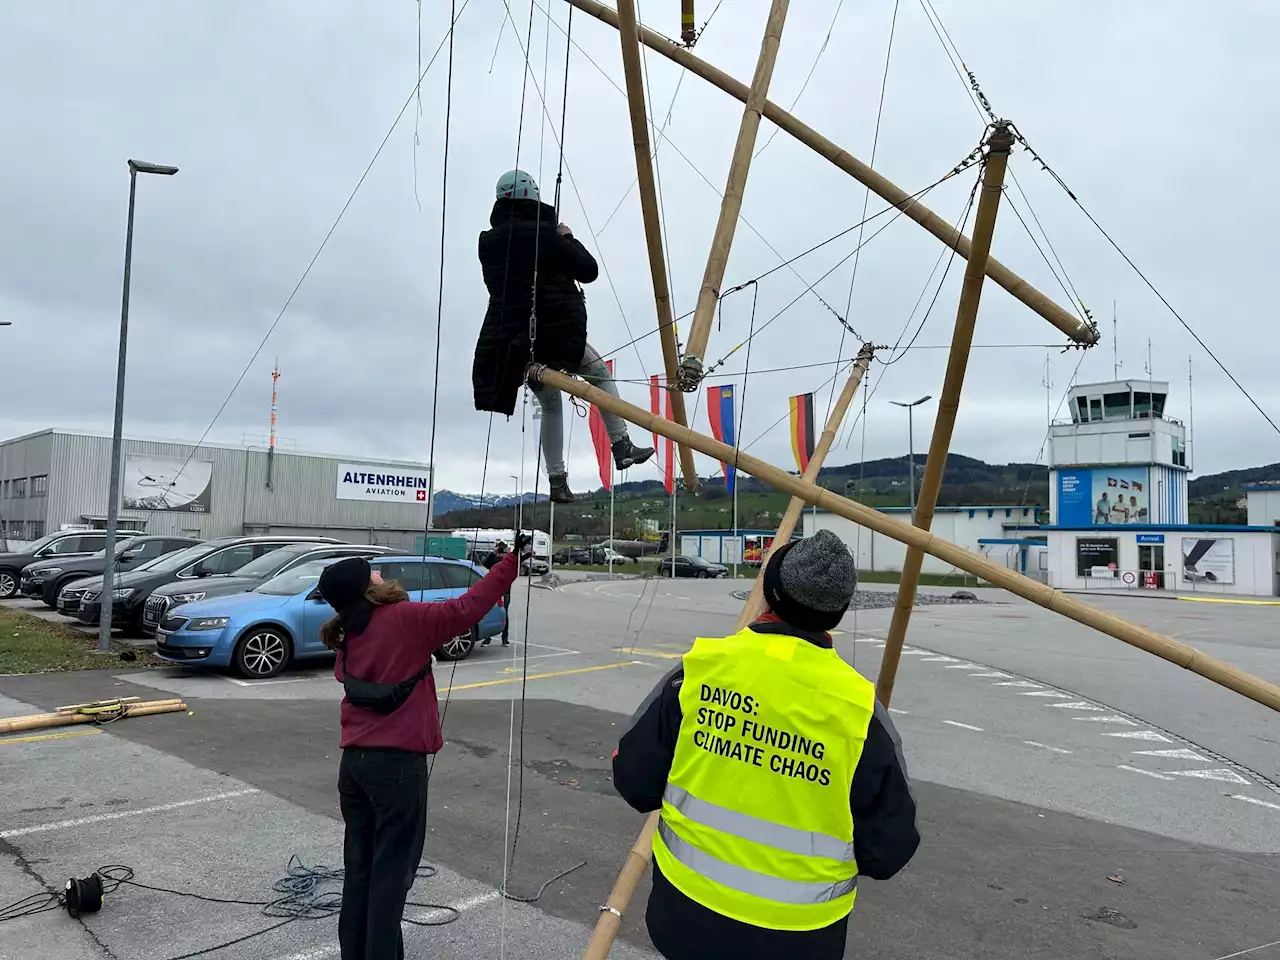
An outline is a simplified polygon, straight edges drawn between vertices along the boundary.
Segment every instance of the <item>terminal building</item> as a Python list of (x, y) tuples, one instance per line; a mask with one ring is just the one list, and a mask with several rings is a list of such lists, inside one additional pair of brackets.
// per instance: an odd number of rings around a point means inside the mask
[[(431, 486), (428, 464), (268, 450), (267, 445), (244, 447), (124, 439), (119, 530), (205, 538), (247, 534), (278, 534), (331, 537), (413, 551), (423, 537)], [(27, 542), (64, 529), (105, 529), (111, 454), (111, 438), (50, 429), (0, 443), (0, 538)]]
[(1184, 424), (1164, 414), (1169, 384), (1160, 381), (1123, 380), (1075, 386), (1069, 394), (1071, 419), (1050, 425), (1050, 524), (1042, 529), (1048, 584), (1061, 589), (1142, 589), (1253, 595), (1280, 596), (1280, 488), (1250, 490), (1248, 524), (1236, 526), (1191, 524), (1188, 515), (1188, 476), (1195, 464)]

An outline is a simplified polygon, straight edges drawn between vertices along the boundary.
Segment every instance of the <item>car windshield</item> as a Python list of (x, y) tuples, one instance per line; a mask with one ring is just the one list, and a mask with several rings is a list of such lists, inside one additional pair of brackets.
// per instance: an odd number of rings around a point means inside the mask
[(214, 545), (212, 542), (204, 542), (164, 555), (137, 569), (145, 569), (155, 572), (173, 572), (179, 570), (211, 553)]
[(261, 578), (273, 577), (283, 566), (310, 550), (316, 548), (314, 543), (288, 545), (264, 554), (250, 561), (235, 571), (236, 577)]
[(54, 541), (61, 534), (53, 534), (44, 537), (30, 544), (25, 548), (24, 552), (31, 553), (36, 553)]
[[(118, 542), (115, 552), (115, 556), (119, 557), (133, 547), (137, 542), (138, 538), (128, 538)], [(106, 552), (105, 548), (90, 555), (94, 558), (105, 558)]]
[(710, 562), (701, 557), (689, 557), (690, 561), (694, 566), (707, 567), (711, 566)]
[(251, 592), (279, 596), (292, 596), (303, 592), (316, 585), (324, 568), (334, 562), (337, 557), (303, 563), (270, 579)]

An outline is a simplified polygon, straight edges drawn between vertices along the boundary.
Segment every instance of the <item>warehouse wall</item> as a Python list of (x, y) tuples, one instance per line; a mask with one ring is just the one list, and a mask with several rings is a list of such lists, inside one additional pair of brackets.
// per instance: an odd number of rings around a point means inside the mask
[[(426, 520), (426, 504), (353, 501), (336, 499), (337, 473), (339, 462), (363, 462), (358, 458), (339, 458), (276, 452), (272, 473), (272, 489), (266, 489), (267, 459), (266, 450), (208, 446), (198, 448), (178, 442), (125, 440), (124, 454), (212, 461), (209, 513), (121, 510), (121, 517), (145, 520), (145, 532), (208, 538), (246, 533), (290, 533), (334, 536), (353, 541), (412, 546), (414, 534), (420, 534)], [(52, 435), (48, 529), (56, 529), (59, 523), (80, 523), (82, 516), (106, 516), (111, 442), (109, 438), (60, 433)], [(404, 466), (422, 469), (421, 464), (374, 460), (370, 465)]]
[[(34, 496), (30, 477), (49, 475), (53, 434), (47, 431), (0, 445), (0, 519), (4, 524), (4, 529), (0, 529), (0, 536), (7, 535), (16, 541), (31, 539), (32, 524), (43, 524), (43, 533), (55, 532), (58, 526), (49, 527), (47, 517), (51, 496)], [(26, 496), (19, 498), (12, 497), (13, 479), (26, 479)]]

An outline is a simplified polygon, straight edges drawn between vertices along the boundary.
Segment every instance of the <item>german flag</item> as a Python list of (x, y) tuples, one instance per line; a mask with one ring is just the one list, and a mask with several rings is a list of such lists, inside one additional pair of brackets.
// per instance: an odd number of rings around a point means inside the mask
[(790, 409), (791, 442), (798, 469), (802, 474), (807, 467), (815, 448), (814, 427), (813, 394), (807, 393), (789, 397)]

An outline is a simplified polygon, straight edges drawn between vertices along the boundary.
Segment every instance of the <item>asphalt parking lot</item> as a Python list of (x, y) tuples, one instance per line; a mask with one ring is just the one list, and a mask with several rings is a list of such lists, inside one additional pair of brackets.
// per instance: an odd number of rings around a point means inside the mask
[[(923, 849), (892, 882), (864, 884), (851, 926), (850, 955), (878, 958), (1280, 958), (1276, 889), (1280, 883), (1280, 722), (1273, 713), (1162, 662), (1012, 599), (993, 605), (917, 608), (893, 703), (920, 805)], [(418, 882), (411, 899), (457, 907), (457, 920), (440, 927), (406, 927), (410, 956), (577, 957), (641, 821), (611, 790), (608, 758), (630, 710), (698, 634), (725, 633), (740, 605), (727, 582), (610, 581), (517, 593), (513, 647), (483, 646), (467, 662), (437, 667), (447, 744), (432, 779), (426, 859), (440, 872)], [(192, 712), (0, 739), (0, 772), (8, 801), (0, 818), (0, 905), (112, 862), (130, 865), (140, 882), (228, 899), (265, 900), (293, 854), (310, 864), (340, 864), (342, 838), (335, 793), (338, 686), (323, 663), (260, 682), (186, 668), (0, 678), (0, 715), (10, 716), (103, 696), (185, 697)], [(280, 924), (251, 905), (217, 904), (125, 886), (109, 896), (104, 911), (79, 923), (58, 912), (0, 923), (0, 958), (173, 958)], [(1280, 680), (1273, 609), (1116, 599), (1103, 604), (1270, 679)], [(335, 919), (297, 920), (204, 956), (280, 960), (336, 956)], [(874, 677), (889, 611), (850, 613), (836, 638), (841, 654)], [(651, 957), (637, 899), (613, 957)], [(528, 906), (499, 896), (505, 858), (513, 893), (530, 894), (560, 871), (585, 862)], [(430, 922), (448, 915), (420, 906), (408, 916)]]

